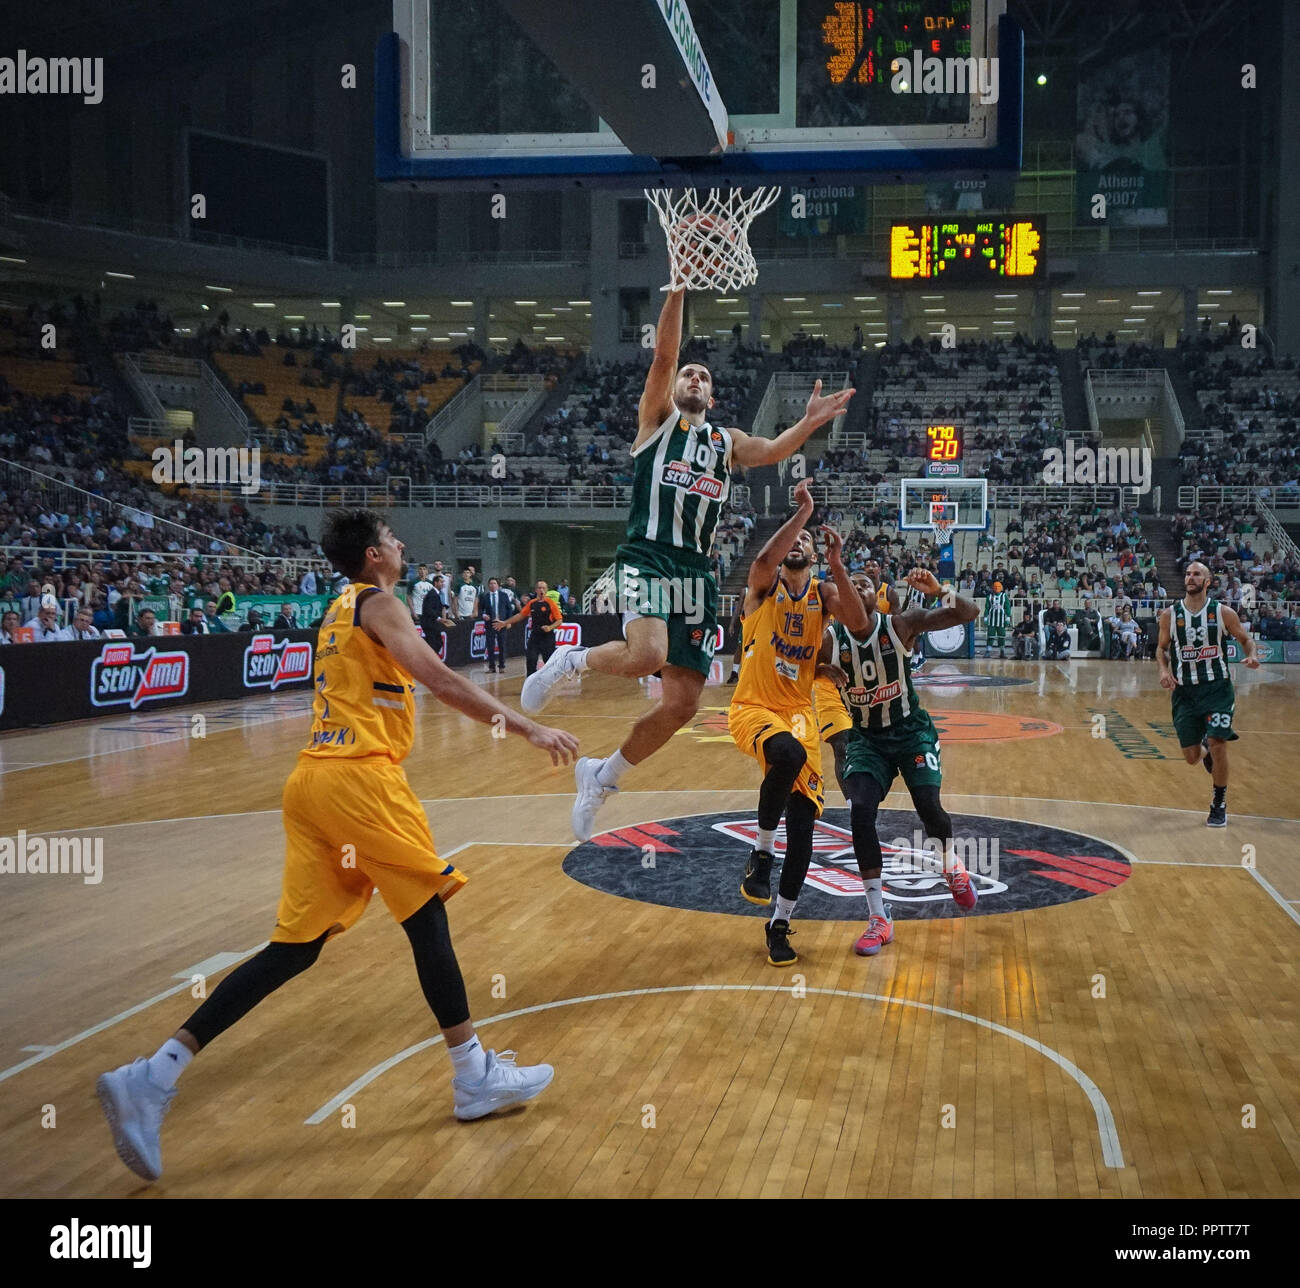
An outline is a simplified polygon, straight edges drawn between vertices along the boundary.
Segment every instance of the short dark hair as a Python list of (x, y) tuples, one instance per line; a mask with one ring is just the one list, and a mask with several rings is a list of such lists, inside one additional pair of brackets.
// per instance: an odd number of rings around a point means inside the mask
[(380, 545), (383, 521), (375, 511), (361, 509), (334, 512), (329, 516), (321, 538), (321, 548), (335, 569), (351, 579), (356, 579), (365, 570), (366, 549)]

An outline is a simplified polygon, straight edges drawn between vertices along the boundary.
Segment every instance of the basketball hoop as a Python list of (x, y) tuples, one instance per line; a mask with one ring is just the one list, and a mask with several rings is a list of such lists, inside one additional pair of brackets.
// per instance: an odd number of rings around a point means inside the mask
[(930, 525), (936, 546), (948, 545), (952, 539), (952, 532), (955, 523), (954, 519), (932, 518)]
[(678, 198), (672, 189), (646, 189), (646, 197), (654, 205), (667, 239), (670, 259), (670, 283), (660, 289), (668, 291), (684, 288), (728, 293), (757, 282), (757, 268), (748, 240), (748, 230), (754, 218), (778, 199), (781, 188), (758, 188), (747, 195), (738, 189), (710, 189), (702, 201), (700, 191), (686, 188)]

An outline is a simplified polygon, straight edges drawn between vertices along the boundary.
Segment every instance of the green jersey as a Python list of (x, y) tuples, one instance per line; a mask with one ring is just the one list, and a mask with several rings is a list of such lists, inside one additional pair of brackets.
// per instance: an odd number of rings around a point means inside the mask
[(1010, 592), (1004, 591), (991, 593), (987, 596), (984, 613), (985, 626), (994, 630), (1004, 630), (1010, 624), (1011, 608), (1011, 601)]
[(1178, 685), (1203, 685), (1219, 680), (1230, 680), (1226, 654), (1227, 632), (1223, 622), (1223, 604), (1215, 599), (1208, 598), (1200, 611), (1192, 612), (1183, 600), (1171, 606), (1170, 665)]
[(899, 726), (914, 714), (924, 714), (912, 684), (908, 662), (911, 651), (904, 649), (892, 624), (892, 614), (877, 611), (872, 632), (865, 641), (858, 641), (838, 620), (832, 624), (838, 663), (850, 679), (843, 696), (855, 726), (866, 732), (878, 732)]
[(633, 451), (634, 473), (626, 539), (646, 540), (708, 556), (711, 550), (714, 531), (730, 490), (732, 439), (728, 430), (705, 423), (696, 428), (675, 406), (672, 413), (649, 439)]

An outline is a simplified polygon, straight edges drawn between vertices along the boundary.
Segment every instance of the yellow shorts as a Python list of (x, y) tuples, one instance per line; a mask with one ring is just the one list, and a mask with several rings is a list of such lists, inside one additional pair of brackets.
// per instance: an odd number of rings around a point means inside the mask
[(339, 934), (360, 919), (376, 887), (392, 915), (400, 924), (436, 895), (448, 900), (469, 878), (437, 856), (425, 812), (412, 791), (401, 766), (382, 756), (331, 761), (303, 757), (287, 780), (282, 798), (286, 853), (281, 897), (271, 942), (308, 943), (327, 932)]
[(814, 803), (820, 816), (824, 803), (824, 786), (821, 769), (821, 745), (813, 710), (777, 711), (747, 703), (733, 703), (729, 709), (729, 730), (736, 745), (744, 752), (764, 764), (761, 748), (766, 738), (783, 731), (792, 734), (807, 751), (807, 760), (794, 784), (793, 791), (798, 792)]
[(819, 723), (819, 735), (822, 740), (827, 740), (836, 734), (852, 728), (852, 719), (844, 704), (838, 687), (830, 680), (819, 676), (813, 683), (813, 693), (815, 708)]

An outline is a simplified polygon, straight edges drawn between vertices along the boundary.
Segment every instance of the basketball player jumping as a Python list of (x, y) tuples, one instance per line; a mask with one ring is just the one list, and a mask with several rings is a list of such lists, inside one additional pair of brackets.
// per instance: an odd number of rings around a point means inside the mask
[[(846, 752), (853, 722), (836, 683), (826, 675), (818, 673), (814, 679), (813, 692), (821, 739), (832, 748), (836, 780), (842, 793), (846, 794), (844, 769)], [(866, 562), (862, 570), (852, 572), (850, 580), (857, 595), (875, 595), (878, 612), (899, 612), (899, 601), (896, 589), (884, 581), (880, 564), (874, 559)], [(826, 636), (831, 637), (831, 626), (827, 623)]]
[(543, 710), (560, 679), (590, 670), (633, 679), (662, 672), (661, 700), (640, 718), (618, 750), (605, 759), (581, 758), (576, 765), (577, 798), (571, 815), (577, 839), (590, 840), (597, 810), (616, 789), (622, 776), (667, 743), (695, 714), (716, 644), (718, 591), (708, 563), (715, 527), (729, 494), (732, 468), (762, 467), (790, 457), (819, 427), (843, 412), (854, 390), (823, 396), (818, 380), (800, 421), (772, 439), (752, 437), (738, 429), (713, 426), (706, 418), (713, 401), (712, 376), (701, 363), (676, 366), (681, 340), (684, 291), (669, 291), (660, 316), (654, 356), (639, 405), (639, 430), (633, 445), (633, 494), (625, 540), (615, 557), (616, 604), (623, 617), (624, 639), (595, 647), (559, 646), (544, 667), (524, 682), (520, 705), (531, 715)]
[(803, 527), (815, 508), (807, 482), (800, 482), (794, 494), (800, 508), (770, 539), (751, 565), (742, 610), (743, 659), (738, 683), (729, 710), (729, 729), (736, 745), (765, 769), (758, 804), (758, 841), (749, 858), (739, 891), (748, 902), (765, 906), (772, 902), (770, 883), (776, 832), (783, 813), (786, 820), (785, 853), (773, 917), (765, 926), (769, 964), (789, 966), (798, 959), (789, 942), (791, 917), (811, 860), (815, 820), (822, 812), (824, 796), (819, 728), (811, 696), (819, 646), (827, 620), (841, 615), (850, 630), (863, 633), (868, 619), (841, 559), (842, 538), (832, 528), (822, 528), (832, 581), (812, 581), (810, 568), (816, 551), (812, 534)]
[(941, 770), (939, 739), (931, 718), (921, 706), (912, 684), (908, 661), (913, 643), (926, 632), (974, 621), (979, 611), (973, 600), (946, 592), (931, 572), (917, 567), (904, 580), (919, 596), (942, 596), (950, 602), (937, 608), (911, 607), (898, 614), (879, 611), (875, 591), (866, 580), (860, 583), (860, 597), (869, 617), (867, 631), (851, 632), (841, 621), (832, 625), (833, 638), (824, 640), (819, 661), (843, 688), (853, 725), (845, 751), (844, 790), (850, 804), (853, 845), (870, 912), (869, 924), (854, 946), (858, 955), (873, 955), (893, 939), (893, 927), (884, 910), (882, 874), (883, 858), (876, 826), (878, 809), (900, 772), (928, 837), (943, 843), (943, 877), (958, 907), (968, 912), (978, 900), (975, 888), (955, 854), (951, 821), (940, 800)]
[(553, 764), (567, 764), (577, 749), (577, 738), (522, 717), (449, 668), (419, 636), (407, 608), (391, 593), (403, 570), (403, 545), (376, 513), (359, 510), (332, 515), (320, 542), (331, 563), (352, 581), (327, 610), (316, 642), (312, 733), (284, 789), (285, 867), (276, 924), (267, 946), (231, 973), (150, 1059), (142, 1058), (99, 1077), (96, 1088), (120, 1158), (136, 1174), (152, 1182), (162, 1174), (160, 1124), (174, 1097), (176, 1080), (195, 1055), (273, 992), (316, 962), (328, 938), (351, 927), (365, 911), (375, 887), (411, 942), (421, 987), (442, 1031), (453, 1066), (454, 1114), (466, 1121), (537, 1096), (554, 1077), (551, 1066), (516, 1067), (511, 1053), (483, 1051), (475, 1032), (443, 905), (468, 878), (436, 853), (427, 818), (400, 765), (414, 742), (416, 680), (449, 706), (482, 723), (496, 723), (550, 754)]
[(1228, 743), (1239, 738), (1232, 727), (1235, 693), (1226, 658), (1226, 636), (1231, 635), (1242, 646), (1242, 664), (1251, 670), (1259, 667), (1255, 644), (1233, 609), (1208, 595), (1213, 576), (1203, 563), (1192, 561), (1184, 572), (1185, 598), (1160, 614), (1157, 654), (1162, 688), (1172, 691), (1172, 717), (1179, 744), (1188, 765), (1201, 760), (1212, 775), (1213, 798), (1206, 826), (1227, 827), (1226, 796), (1229, 773)]

